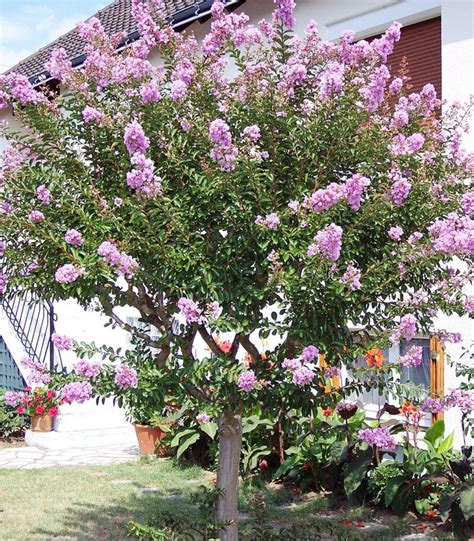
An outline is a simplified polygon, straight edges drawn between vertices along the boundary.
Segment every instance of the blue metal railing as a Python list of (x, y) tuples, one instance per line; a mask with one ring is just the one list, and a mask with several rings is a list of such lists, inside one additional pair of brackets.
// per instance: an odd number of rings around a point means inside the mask
[(17, 295), (10, 297), (3, 297), (1, 304), (3, 309), (26, 352), (30, 358), (46, 366), (51, 370), (57, 369), (62, 370), (63, 366), (60, 352), (55, 349), (51, 339), (52, 335), (55, 331), (55, 322), (57, 318), (52, 303), (38, 300), (34, 296), (24, 294), (21, 296)]

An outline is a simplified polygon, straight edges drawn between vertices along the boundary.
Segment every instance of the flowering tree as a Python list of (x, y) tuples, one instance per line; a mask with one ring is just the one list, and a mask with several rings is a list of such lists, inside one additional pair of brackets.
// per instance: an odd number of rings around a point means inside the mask
[[(449, 267), (453, 255), (466, 262), (474, 250), (473, 227), (474, 194), (467, 186), (473, 160), (459, 148), (466, 111), (454, 104), (443, 119), (433, 85), (426, 85), (420, 93), (411, 93), (407, 76), (389, 73), (386, 61), (401, 33), (396, 23), (378, 40), (353, 42), (353, 33), (346, 32), (336, 44), (321, 40), (315, 23), (310, 21), (303, 39), (293, 34), (293, 0), (279, 0), (272, 21), (252, 26), (244, 14), (227, 14), (221, 1), (214, 2), (212, 29), (200, 45), (191, 34), (176, 34), (163, 19), (159, 2), (131, 2), (141, 38), (117, 54), (123, 35), (107, 36), (96, 18), (78, 27), (88, 46), (83, 69), (73, 71), (64, 50), (55, 50), (46, 68), (67, 90), (63, 97), (35, 91), (23, 76), (8, 74), (0, 79), (2, 106), (11, 105), (26, 131), (6, 133), (11, 145), (2, 153), (2, 293), (27, 289), (47, 299), (76, 299), (85, 307), (97, 302), (113, 322), (136, 336), (177, 394), (193, 402), (197, 410), (219, 417), (218, 519), (227, 522), (222, 539), (237, 539), (237, 492), (242, 412), (255, 401), (272, 408), (298, 407), (309, 412), (323, 395), (326, 374), (315, 365), (320, 351), (333, 370), (370, 348), (411, 339), (416, 333), (429, 330), (437, 310), (460, 314), (473, 307), (461, 290), (469, 271)], [(159, 340), (119, 319), (116, 307), (135, 306), (144, 322), (159, 329)], [(119, 386), (136, 384), (134, 374), (121, 367), (115, 377)], [(158, 49), (164, 64), (155, 67), (146, 59), (153, 47)], [(421, 362), (420, 351), (410, 350), (405, 363)], [(211, 353), (198, 356), (195, 347), (200, 339)], [(261, 338), (276, 337), (268, 351), (263, 351)], [(223, 332), (229, 340), (224, 348), (218, 337)], [(83, 376), (97, 371), (83, 365)], [(88, 392), (83, 386), (71, 394)]]

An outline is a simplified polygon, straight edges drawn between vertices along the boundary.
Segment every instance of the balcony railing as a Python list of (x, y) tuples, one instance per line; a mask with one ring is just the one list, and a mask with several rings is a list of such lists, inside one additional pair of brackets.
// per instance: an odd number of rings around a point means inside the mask
[(51, 370), (57, 369), (62, 370), (63, 366), (60, 352), (55, 349), (51, 339), (52, 335), (55, 331), (55, 322), (57, 318), (52, 303), (38, 300), (32, 295), (17, 296), (5, 297), (1, 300), (1, 305), (21, 344), (30, 358), (46, 366)]

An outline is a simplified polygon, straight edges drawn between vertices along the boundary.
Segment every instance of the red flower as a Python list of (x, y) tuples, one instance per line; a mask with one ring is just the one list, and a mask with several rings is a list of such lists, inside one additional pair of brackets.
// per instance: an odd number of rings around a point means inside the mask
[(19, 407), (18, 405), (17, 412), (18, 414), (22, 414), (24, 413), (24, 409), (22, 405), (20, 405)]
[(56, 396), (56, 394), (55, 390), (50, 390), (52, 389), (48, 390), (46, 394), (48, 398), (52, 398)]
[(39, 405), (37, 406), (36, 406), (35, 410), (38, 415), (42, 415), (43, 414), (45, 410), (44, 406), (40, 405)]
[(373, 348), (367, 352), (365, 356), (366, 358), (367, 365), (370, 367), (381, 368), (385, 359), (383, 355), (381, 350), (377, 348)]
[(365, 527), (365, 523), (363, 522), (356, 522), (355, 521), (354, 526), (358, 528), (363, 528)]
[(341, 520), (341, 523), (345, 526), (350, 527), (348, 526), (352, 526), (352, 521), (346, 518), (345, 518)]
[(268, 462), (264, 459), (262, 459), (259, 463), (259, 467), (261, 470), (268, 469)]
[(57, 416), (58, 414), (58, 408), (55, 406), (54, 406), (49, 409), (49, 415), (53, 417)]
[(25, 391), (30, 392), (32, 389), (32, 387), (28, 386), (26, 388), (25, 386)]
[(322, 415), (325, 417), (327, 417), (331, 416), (333, 412), (332, 408), (328, 406), (327, 408), (322, 411)]

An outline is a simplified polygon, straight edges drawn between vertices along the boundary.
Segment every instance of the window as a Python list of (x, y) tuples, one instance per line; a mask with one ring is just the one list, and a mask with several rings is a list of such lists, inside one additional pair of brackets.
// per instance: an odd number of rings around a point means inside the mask
[(413, 346), (422, 346), (422, 363), (416, 367), (402, 367), (401, 383), (405, 383), (409, 382), (422, 387), (428, 390), (431, 388), (430, 359), (430, 338), (422, 338), (420, 339), (414, 339), (409, 342), (403, 342), (401, 345), (400, 354), (401, 356), (405, 355), (408, 349)]

